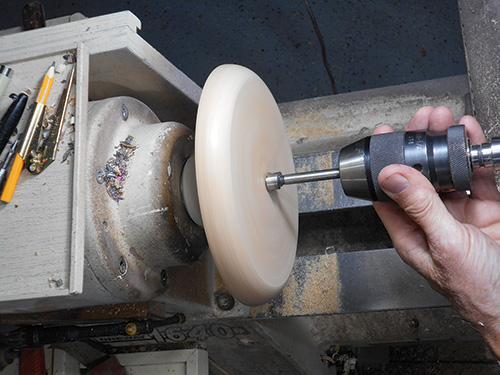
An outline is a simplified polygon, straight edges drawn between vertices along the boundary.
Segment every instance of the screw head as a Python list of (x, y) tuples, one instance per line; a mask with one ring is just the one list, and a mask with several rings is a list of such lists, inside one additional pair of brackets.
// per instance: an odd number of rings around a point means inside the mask
[(416, 318), (414, 318), (410, 320), (410, 329), (416, 333), (418, 333), (419, 328), (420, 324), (419, 320)]
[(126, 259), (122, 256), (121, 255), (119, 262), (119, 271), (121, 275), (125, 275), (126, 272), (128, 267)]
[(235, 301), (233, 296), (227, 293), (219, 293), (216, 297), (216, 303), (218, 307), (222, 310), (227, 311), (231, 310), (234, 306), (235, 305)]
[(121, 110), (122, 118), (124, 121), (128, 121), (127, 120), (129, 116), (129, 112), (128, 109), (125, 104), (122, 104), (121, 106)]
[(165, 269), (164, 268), (161, 272), (161, 282), (163, 286), (166, 286), (167, 284), (168, 279), (168, 275)]
[(126, 325), (125, 330), (128, 335), (133, 336), (138, 333), (138, 328), (136, 324), (131, 322)]
[(96, 180), (99, 184), (103, 184), (105, 181), (105, 173), (103, 169), (99, 167), (99, 168), (96, 169)]

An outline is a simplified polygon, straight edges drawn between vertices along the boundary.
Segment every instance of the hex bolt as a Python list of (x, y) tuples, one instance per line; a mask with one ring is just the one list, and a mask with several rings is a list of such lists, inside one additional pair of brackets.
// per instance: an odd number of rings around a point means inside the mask
[(121, 110), (122, 118), (124, 121), (128, 121), (127, 120), (129, 116), (129, 112), (128, 109), (125, 104), (122, 104), (121, 106)]
[(235, 304), (235, 300), (233, 296), (229, 294), (222, 292), (223, 293), (219, 293), (216, 297), (216, 303), (218, 307), (222, 310), (227, 311), (232, 310)]
[(167, 273), (165, 269), (164, 268), (161, 272), (161, 282), (163, 286), (166, 286), (167, 285), (168, 277)]
[(119, 271), (121, 275), (125, 275), (126, 271), (127, 273), (127, 268), (128, 268), (126, 259), (122, 256), (121, 255), (119, 262)]

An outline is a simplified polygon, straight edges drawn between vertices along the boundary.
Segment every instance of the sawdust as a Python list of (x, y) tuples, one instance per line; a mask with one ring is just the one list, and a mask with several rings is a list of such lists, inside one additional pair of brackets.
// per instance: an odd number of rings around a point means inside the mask
[[(320, 181), (312, 183), (306, 183), (297, 185), (299, 196), (302, 197), (314, 197), (314, 207), (329, 207), (334, 205), (334, 186), (331, 180), (326, 181)], [(331, 153), (327, 153), (325, 154), (316, 156), (310, 163), (305, 163), (296, 166), (296, 171), (297, 173), (313, 171), (314, 170), (324, 170), (333, 168), (333, 162)]]
[(295, 141), (302, 139), (309, 139), (340, 134), (344, 132), (344, 127), (332, 125), (331, 111), (328, 109), (321, 110), (312, 112), (298, 113), (294, 117), (293, 122), (287, 122), (286, 127), (287, 133), (290, 140)]
[(301, 139), (311, 139), (328, 136), (337, 135), (342, 133), (345, 131), (339, 126), (325, 126), (322, 124), (313, 125), (310, 124), (301, 126), (293, 127), (288, 127), (287, 132), (289, 139), (293, 141), (297, 141)]
[(297, 258), (293, 271), (282, 293), (276, 300), (264, 305), (251, 308), (250, 314), (257, 317), (268, 316), (292, 316), (325, 314), (338, 313), (340, 309), (340, 293), (341, 285), (339, 280), (339, 276), (336, 253), (331, 255), (312, 256)]

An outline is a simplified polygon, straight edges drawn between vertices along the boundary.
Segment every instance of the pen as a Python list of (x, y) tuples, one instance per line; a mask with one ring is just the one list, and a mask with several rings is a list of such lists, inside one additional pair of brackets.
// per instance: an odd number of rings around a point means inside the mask
[(0, 65), (0, 100), (1, 98), (5, 92), (8, 84), (13, 73), (12, 69), (4, 65)]
[(5, 160), (0, 169), (0, 192), (1, 192), (5, 181), (7, 177), (7, 169), (9, 164), (13, 157), (17, 147), (19, 140), (16, 140), (10, 149)]
[(16, 152), (14, 162), (9, 174), (6, 184), (0, 198), (3, 202), (10, 202), (19, 178), (21, 172), (25, 164), (32, 141), (35, 130), (43, 116), (47, 99), (54, 80), (55, 66), (55, 62), (53, 62), (46, 73), (38, 96), (36, 100), (36, 106), (24, 138), (20, 151)]
[(30, 166), (27, 165), (29, 171), (35, 174), (40, 173), (52, 163), (55, 159), (63, 128), (65, 116), (70, 99), (71, 91), (75, 75), (75, 66), (73, 66), (68, 80), (67, 87), (64, 89), (59, 102), (55, 116), (55, 120), (48, 135), (45, 138), (42, 129), (39, 133), (39, 137), (38, 144), (32, 144), (30, 155), (32, 156), (30, 160)]
[(58, 116), (57, 133), (54, 150), (51, 159), (54, 160), (56, 156), (57, 150), (61, 137), (65, 116), (70, 99), (71, 90), (74, 80), (76, 67), (74, 65), (71, 71), (70, 76), (66, 90), (63, 93), (64, 100), (61, 109), (61, 103), (59, 106), (60, 113), (57, 113)]
[(36, 128), (40, 121), (43, 116), (44, 111), (46, 102), (52, 86), (54, 80), (55, 66), (55, 62), (53, 62), (46, 74), (45, 74), (41, 89), (36, 100), (36, 106), (34, 112), (27, 130), (25, 136), (24, 140), (19, 153), (25, 163), (31, 145)]
[(14, 130), (18, 124), (22, 115), (27, 103), (28, 97), (25, 93), (20, 93), (19, 95), (11, 94), (10, 97), (13, 101), (4, 115), (0, 121), (0, 154), (1, 154)]

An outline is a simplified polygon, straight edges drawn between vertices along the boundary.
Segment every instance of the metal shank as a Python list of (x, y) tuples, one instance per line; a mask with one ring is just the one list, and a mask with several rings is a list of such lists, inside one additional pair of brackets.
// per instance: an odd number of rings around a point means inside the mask
[(496, 170), (500, 170), (500, 138), (493, 138), (490, 143), (484, 143), (480, 145), (474, 145), (470, 147), (470, 155), (471, 163), (473, 168), (486, 167), (492, 167)]
[(282, 175), (281, 172), (275, 173), (269, 173), (266, 178), (266, 186), (269, 191), (280, 189), (284, 185), (296, 184), (301, 183), (334, 179), (340, 178), (340, 173), (339, 169), (331, 169), (327, 170), (324, 170), (300, 173), (290, 174), (286, 175)]

